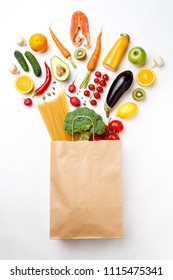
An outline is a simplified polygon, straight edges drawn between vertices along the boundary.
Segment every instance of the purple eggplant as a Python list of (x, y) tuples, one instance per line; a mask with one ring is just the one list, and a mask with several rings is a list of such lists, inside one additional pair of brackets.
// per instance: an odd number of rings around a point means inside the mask
[(106, 116), (109, 117), (109, 114), (117, 102), (120, 98), (130, 87), (133, 81), (133, 74), (130, 70), (126, 70), (126, 71), (121, 72), (115, 79), (112, 84), (108, 92), (104, 106), (104, 109), (106, 113)]

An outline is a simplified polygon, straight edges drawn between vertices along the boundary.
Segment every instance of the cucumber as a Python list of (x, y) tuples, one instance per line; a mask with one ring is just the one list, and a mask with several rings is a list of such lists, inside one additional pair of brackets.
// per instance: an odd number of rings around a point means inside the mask
[(28, 64), (27, 63), (22, 53), (21, 52), (16, 50), (14, 53), (14, 55), (20, 65), (25, 72), (28, 72), (29, 70)]
[(31, 65), (35, 75), (38, 77), (41, 75), (41, 69), (40, 65), (37, 60), (35, 56), (29, 51), (26, 51), (25, 54), (26, 58), (27, 58)]

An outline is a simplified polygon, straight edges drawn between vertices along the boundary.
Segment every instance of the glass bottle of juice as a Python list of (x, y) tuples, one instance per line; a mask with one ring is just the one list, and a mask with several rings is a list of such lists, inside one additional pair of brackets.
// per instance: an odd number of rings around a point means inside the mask
[(128, 46), (129, 40), (130, 42), (130, 37), (128, 34), (124, 33), (122, 33), (118, 39), (117, 39), (112, 47), (104, 59), (102, 63), (104, 67), (112, 71), (115, 71), (118, 67), (123, 57)]

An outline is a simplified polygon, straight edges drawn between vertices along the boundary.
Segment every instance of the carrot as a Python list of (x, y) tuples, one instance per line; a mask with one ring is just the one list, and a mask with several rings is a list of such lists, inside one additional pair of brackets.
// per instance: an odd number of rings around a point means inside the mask
[(88, 60), (87, 69), (91, 71), (95, 70), (100, 54), (101, 50), (101, 41), (102, 31), (101, 31), (97, 38), (96, 45), (95, 49), (89, 61)]
[(59, 49), (64, 57), (68, 59), (71, 63), (74, 68), (76, 68), (76, 66), (73, 60), (72, 59), (70, 52), (65, 48), (56, 36), (52, 30), (50, 26), (49, 31), (50, 29), (50, 33), (52, 37), (52, 38), (56, 45)]
[(98, 60), (100, 55), (101, 49), (101, 42), (102, 30), (101, 30), (98, 36), (96, 41), (96, 45), (95, 49), (88, 62), (87, 67), (88, 70), (86, 75), (83, 81), (80, 86), (80, 88), (86, 88), (87, 84), (88, 84), (91, 72), (96, 68)]
[(67, 58), (71, 55), (69, 51), (63, 46), (54, 33), (50, 27), (49, 31), (50, 29), (50, 33), (52, 37), (52, 38), (59, 49), (65, 58)]

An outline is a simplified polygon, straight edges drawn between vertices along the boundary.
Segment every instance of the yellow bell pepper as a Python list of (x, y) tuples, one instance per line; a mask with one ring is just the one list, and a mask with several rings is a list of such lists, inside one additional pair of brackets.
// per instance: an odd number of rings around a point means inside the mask
[(122, 33), (118, 39), (116, 41), (104, 59), (102, 63), (104, 67), (112, 71), (115, 71), (118, 67), (120, 63), (120, 62), (123, 57), (128, 46), (129, 40), (130, 40), (130, 36), (128, 34), (124, 33)]

